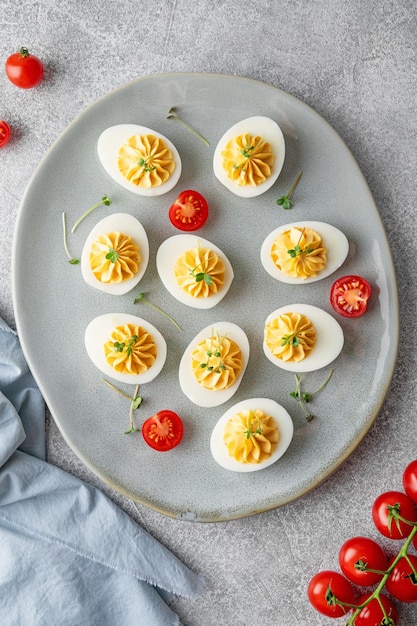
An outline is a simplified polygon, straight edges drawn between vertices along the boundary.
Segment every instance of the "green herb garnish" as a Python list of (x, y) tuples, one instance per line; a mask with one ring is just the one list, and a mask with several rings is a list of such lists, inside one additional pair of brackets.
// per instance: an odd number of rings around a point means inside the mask
[(197, 268), (202, 264), (200, 262), (200, 264), (196, 266), (193, 270), (190, 270), (190, 275), (194, 277), (196, 282), (196, 283), (201, 282), (203, 282), (209, 286), (213, 285), (213, 279), (211, 275), (203, 271), (204, 272), (197, 272)]
[(69, 264), (75, 265), (80, 263), (80, 259), (72, 256), (69, 251), (67, 243), (67, 237), (66, 220), (66, 216), (64, 211), (62, 215), (63, 240), (64, 248), (69, 260)]
[(299, 404), (301, 409), (306, 417), (306, 421), (312, 421), (315, 416), (306, 409), (305, 404), (309, 403), (314, 396), (324, 389), (330, 380), (333, 374), (334, 370), (332, 369), (323, 383), (320, 387), (313, 392), (304, 392), (301, 388), (301, 384), (303, 379), (303, 375), (299, 376), (295, 373), (296, 387), (295, 391), (290, 392), (290, 396), (297, 400)]
[(131, 401), (129, 416), (130, 422), (130, 426), (129, 430), (125, 431), (124, 430), (124, 434), (128, 434), (132, 432), (140, 432), (141, 428), (134, 428), (133, 421), (133, 411), (139, 408), (143, 401), (142, 397), (138, 395), (139, 385), (136, 386), (135, 391), (133, 397), (130, 396), (105, 379), (102, 379), (105, 384), (106, 384), (115, 391), (127, 399)]
[(71, 230), (72, 235), (81, 222), (94, 210), (102, 205), (109, 206), (111, 203), (110, 197), (109, 199), (107, 195), (103, 195), (102, 200), (94, 205), (83, 214), (76, 222), (73, 226)]
[[(200, 363), (200, 367), (203, 369), (207, 369), (207, 371), (215, 371), (215, 373), (219, 373), (222, 371), (226, 370), (226, 366), (225, 366), (221, 357), (222, 347), (222, 339), (217, 332), (218, 347), (214, 352), (214, 333), (212, 331), (210, 348), (206, 353), (207, 357), (207, 361)], [(214, 366), (209, 365), (210, 358), (214, 357), (218, 359), (218, 363), (215, 370)]]
[(300, 171), (287, 194), (280, 197), (276, 202), (278, 205), (282, 206), (285, 210), (291, 209), (293, 205), (293, 200), (292, 202), (291, 197), (302, 175), (302, 171)]
[(176, 109), (175, 107), (171, 107), (168, 112), (167, 119), (172, 119), (181, 123), (197, 137), (207, 146), (209, 146), (210, 145), (208, 141), (197, 131), (190, 126), (179, 117), (176, 113)]
[(158, 306), (152, 303), (148, 300), (145, 298), (145, 294), (146, 293), (142, 292), (138, 294), (138, 296), (134, 299), (133, 303), (136, 304), (140, 302), (142, 302), (150, 306), (162, 314), (168, 319), (176, 326), (178, 330), (182, 331), (181, 327), (171, 316)]
[(112, 264), (116, 263), (117, 260), (119, 256), (119, 253), (112, 248), (110, 248), (108, 253), (105, 256), (106, 259), (110, 260)]

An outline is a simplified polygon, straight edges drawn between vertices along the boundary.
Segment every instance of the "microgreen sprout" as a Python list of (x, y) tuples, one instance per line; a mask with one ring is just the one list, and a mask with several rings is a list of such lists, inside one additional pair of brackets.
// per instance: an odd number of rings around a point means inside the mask
[(156, 166), (149, 166), (148, 163), (150, 157), (149, 157), (145, 159), (141, 158), (138, 161), (138, 163), (139, 167), (143, 167), (143, 171), (145, 172), (149, 172), (155, 170), (156, 168)]
[(168, 112), (167, 119), (172, 119), (181, 123), (197, 137), (207, 146), (209, 146), (210, 145), (208, 141), (197, 131), (194, 129), (180, 118), (176, 113), (176, 109), (175, 107), (171, 107)]
[(110, 260), (112, 264), (116, 263), (117, 260), (119, 256), (119, 253), (112, 248), (110, 248), (108, 253), (105, 256), (106, 259)]
[(309, 246), (307, 245), (304, 249), (300, 246), (300, 242), (303, 236), (305, 231), (305, 227), (304, 227), (301, 232), (300, 236), (297, 243), (294, 247), (295, 248), (287, 250), (287, 252), (290, 256), (291, 258), (295, 258), (298, 256), (303, 255), (307, 255), (313, 252), (313, 249)]
[(110, 198), (106, 195), (104, 195), (100, 201), (91, 207), (76, 221), (71, 230), (72, 235), (81, 222), (94, 210), (102, 205), (108, 206), (112, 203), (111, 202)]
[(293, 205), (293, 200), (292, 202), (291, 197), (302, 175), (302, 171), (300, 171), (297, 176), (295, 180), (291, 186), (287, 194), (280, 197), (276, 202), (278, 205), (282, 206), (285, 210), (291, 209)]
[(126, 348), (126, 352), (127, 356), (130, 356), (133, 350), (133, 348), (138, 339), (138, 335), (133, 335), (127, 345), (126, 344), (125, 342), (121, 342), (115, 341), (113, 344), (113, 350), (116, 352), (123, 352)]
[[(256, 434), (262, 434), (261, 422), (259, 418), (255, 416), (253, 411), (250, 411), (250, 416), (248, 429), (243, 433), (246, 434), (246, 438), (250, 440), (250, 437)], [(257, 427), (255, 431), (252, 431), (252, 423), (257, 421)]]
[[(211, 337), (211, 342), (209, 350), (208, 349), (206, 353), (207, 357), (207, 361), (200, 363), (200, 367), (210, 372), (215, 371), (215, 373), (219, 373), (222, 371), (226, 370), (226, 366), (225, 366), (221, 357), (222, 345), (222, 339), (218, 332), (217, 334), (218, 344), (218, 348), (214, 352), (213, 348), (214, 336), (214, 331)], [(213, 357), (219, 359), (216, 369), (214, 369), (214, 366), (209, 365), (209, 360)]]
[(310, 393), (302, 391), (301, 384), (304, 376), (299, 376), (295, 373), (296, 387), (295, 391), (290, 392), (290, 396), (297, 400), (299, 404), (302, 411), (306, 417), (306, 421), (312, 421), (315, 416), (307, 410), (305, 405), (311, 401), (314, 396), (324, 389), (330, 380), (333, 374), (334, 370), (332, 369), (323, 383), (320, 387), (313, 392)]
[(182, 331), (182, 329), (176, 321), (167, 313), (158, 306), (152, 303), (145, 298), (145, 294), (146, 293), (142, 292), (138, 294), (138, 296), (134, 299), (133, 303), (136, 304), (140, 302), (142, 302), (150, 306), (162, 314), (168, 319), (176, 326), (178, 330)]
[(143, 401), (143, 397), (138, 395), (139, 385), (136, 386), (134, 393), (132, 397), (125, 393), (117, 387), (105, 379), (103, 377), (102, 381), (115, 391), (127, 399), (131, 401), (129, 416), (130, 422), (130, 426), (129, 430), (125, 431), (124, 434), (128, 434), (132, 432), (140, 432), (140, 428), (135, 428), (133, 424), (133, 411), (139, 408)]
[(294, 333), (291, 334), (286, 336), (283, 336), (282, 339), (281, 346), (292, 345), (297, 348), (300, 344), (300, 340), (298, 336)]
[(75, 265), (79, 263), (80, 259), (77, 258), (72, 256), (69, 251), (67, 243), (67, 235), (66, 220), (66, 216), (64, 211), (62, 215), (63, 240), (64, 248), (69, 260), (69, 264)]
[(213, 284), (213, 279), (211, 275), (203, 271), (199, 272), (197, 272), (197, 268), (202, 264), (198, 264), (194, 269), (190, 270), (190, 275), (194, 277), (196, 283), (204, 281), (204, 283), (210, 286)]

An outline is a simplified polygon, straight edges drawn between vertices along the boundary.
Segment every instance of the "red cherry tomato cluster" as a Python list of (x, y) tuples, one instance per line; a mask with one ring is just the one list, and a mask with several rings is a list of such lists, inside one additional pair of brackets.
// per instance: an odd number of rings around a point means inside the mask
[[(417, 602), (417, 556), (408, 552), (412, 544), (417, 550), (417, 458), (407, 466), (402, 474), (404, 491), (388, 491), (378, 496), (372, 505), (372, 519), (377, 530), (385, 537), (405, 542), (396, 555), (388, 557), (377, 541), (367, 537), (352, 537), (345, 542), (340, 549), (338, 557), (339, 565), (342, 572), (327, 570), (317, 573), (310, 581), (307, 592), (310, 603), (319, 612), (326, 616), (335, 618), (345, 616), (345, 626), (398, 626), (398, 612), (391, 598), (380, 591), (385, 589), (394, 600), (410, 603)], [(359, 593), (357, 587), (371, 587), (376, 586), (373, 592)]]

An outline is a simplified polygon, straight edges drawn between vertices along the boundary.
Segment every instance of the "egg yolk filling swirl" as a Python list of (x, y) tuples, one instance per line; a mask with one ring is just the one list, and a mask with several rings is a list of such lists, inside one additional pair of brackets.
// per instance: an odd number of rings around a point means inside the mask
[(118, 158), (118, 167), (122, 175), (135, 185), (139, 187), (147, 188), (156, 187), (166, 182), (174, 171), (176, 166), (174, 158), (172, 153), (162, 138), (150, 134), (146, 135), (134, 135), (119, 149)]
[(198, 383), (207, 389), (215, 391), (226, 389), (232, 385), (236, 380), (242, 368), (242, 354), (240, 348), (234, 341), (229, 338), (213, 334), (212, 336), (199, 343), (192, 354), (192, 370)]
[(223, 167), (228, 177), (239, 185), (243, 185), (256, 186), (265, 181), (271, 174), (275, 158), (270, 144), (261, 137), (251, 135), (247, 133), (229, 140), (221, 154), (223, 161)]
[(315, 276), (325, 268), (327, 260), (327, 250), (323, 245), (321, 236), (316, 232), (309, 228), (294, 227), (280, 234), (274, 242), (270, 253), (273, 261), (277, 268), (290, 277), (296, 277), (304, 279)]
[(305, 316), (295, 312), (292, 312), (283, 314), (267, 323), (264, 330), (264, 338), (266, 346), (275, 357), (283, 361), (290, 362), (299, 362), (306, 358), (312, 351), (316, 343), (316, 333), (313, 323)]
[(191, 296), (197, 298), (206, 298), (213, 294), (217, 293), (225, 281), (225, 266), (223, 262), (215, 252), (207, 248), (197, 247), (186, 251), (177, 260), (174, 269), (175, 277), (178, 285)]
[(226, 424), (223, 436), (223, 441), (227, 448), (229, 456), (233, 457), (238, 462), (244, 464), (248, 463), (255, 464), (261, 463), (268, 459), (276, 449), (279, 438), (279, 432), (275, 420), (270, 416), (264, 414), (262, 410), (258, 409), (252, 410), (248, 409), (235, 414)]
[(135, 375), (144, 373), (152, 366), (156, 359), (157, 353), (157, 349), (152, 335), (140, 326), (128, 323), (114, 328), (108, 340), (104, 345), (104, 349), (107, 361), (112, 368), (121, 373)]
[(116, 232), (100, 235), (92, 245), (90, 251), (90, 266), (96, 278), (103, 283), (120, 283), (126, 280), (133, 278), (137, 272), (141, 259), (139, 248), (130, 236)]

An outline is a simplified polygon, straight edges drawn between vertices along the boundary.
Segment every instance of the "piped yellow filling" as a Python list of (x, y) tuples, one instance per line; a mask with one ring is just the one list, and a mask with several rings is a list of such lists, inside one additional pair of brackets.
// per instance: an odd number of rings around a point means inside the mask
[(177, 261), (174, 268), (175, 277), (178, 285), (191, 296), (197, 298), (206, 298), (218, 292), (225, 281), (225, 266), (223, 262), (215, 252), (206, 248), (197, 247), (186, 251), (180, 256)]
[(119, 149), (118, 158), (118, 167), (122, 175), (135, 185), (139, 187), (147, 188), (156, 187), (166, 182), (174, 171), (176, 166), (173, 155), (163, 139), (150, 134), (146, 135), (134, 135)]
[(199, 343), (192, 354), (192, 370), (198, 383), (207, 389), (215, 391), (226, 389), (232, 385), (236, 380), (242, 368), (242, 355), (239, 346), (232, 340), (226, 337), (213, 335)]
[(316, 232), (309, 228), (294, 227), (280, 234), (274, 242), (271, 249), (271, 256), (276, 267), (290, 277), (296, 277), (304, 279), (315, 276), (325, 268), (327, 260), (327, 250), (323, 245), (321, 236)]
[(227, 422), (224, 432), (223, 440), (228, 450), (229, 456), (233, 457), (237, 462), (244, 464), (248, 463), (255, 464), (262, 463), (272, 455), (276, 448), (279, 438), (279, 433), (277, 425), (274, 419), (270, 416), (264, 414), (262, 410), (258, 409), (252, 410), (247, 409), (236, 414)]
[(264, 334), (265, 343), (270, 352), (278, 359), (287, 362), (299, 362), (306, 358), (314, 348), (316, 341), (316, 332), (313, 324), (307, 317), (299, 313), (294, 312), (290, 312), (281, 315), (267, 323), (265, 327)]
[(223, 167), (228, 177), (240, 185), (256, 186), (265, 181), (272, 174), (272, 170), (275, 159), (272, 149), (269, 143), (264, 141), (262, 137), (249, 135), (251, 134), (247, 133), (229, 140), (221, 154), (223, 161)]
[(130, 236), (117, 232), (113, 232), (100, 235), (92, 245), (90, 251), (90, 266), (96, 278), (103, 283), (119, 283), (134, 277), (137, 272), (141, 259), (139, 248)]
[(140, 326), (128, 323), (114, 328), (108, 340), (104, 345), (104, 349), (107, 361), (117, 372), (135, 375), (144, 373), (152, 366), (156, 359), (157, 353), (157, 348), (152, 335)]

